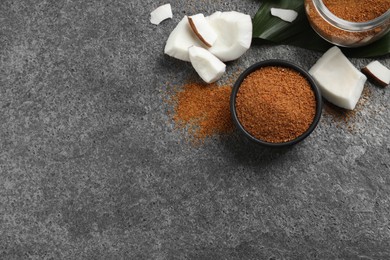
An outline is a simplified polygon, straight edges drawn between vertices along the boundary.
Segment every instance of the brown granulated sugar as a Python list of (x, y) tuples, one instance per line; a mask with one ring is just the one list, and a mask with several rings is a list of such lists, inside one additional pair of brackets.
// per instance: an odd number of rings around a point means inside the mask
[(250, 134), (258, 139), (269, 142), (276, 143), (288, 142), (303, 134), (309, 128), (315, 117), (316, 105), (316, 101), (314, 93), (305, 77), (298, 72), (290, 68), (270, 66), (261, 68), (253, 72), (246, 77), (239, 88), (236, 98), (236, 108), (238, 119), (243, 126)]
[(226, 134), (233, 131), (233, 125), (230, 113), (230, 98), (232, 87), (228, 85), (219, 86), (215, 83), (211, 84), (207, 84), (192, 82), (186, 84), (178, 91), (173, 94), (172, 99), (174, 106), (173, 116), (172, 117), (177, 127), (187, 130), (193, 140), (191, 141), (202, 140), (216, 134)]
[[(355, 44), (359, 45), (364, 44), (369, 40), (376, 36), (381, 34), (387, 27), (388, 23), (377, 27), (366, 30), (354, 31), (350, 31), (339, 28), (324, 20), (324, 19), (316, 9), (312, 0), (305, 0), (305, 9), (312, 27), (323, 37), (335, 43), (342, 45), (350, 46)], [(390, 9), (390, 0), (323, 0), (324, 5), (328, 8), (331, 13), (342, 19), (352, 22), (366, 22), (374, 19), (382, 15)]]
[(341, 18), (348, 21), (357, 22), (363, 22), (367, 21), (372, 20), (380, 16), (390, 9), (390, 0), (323, 0), (324, 4), (332, 13)]

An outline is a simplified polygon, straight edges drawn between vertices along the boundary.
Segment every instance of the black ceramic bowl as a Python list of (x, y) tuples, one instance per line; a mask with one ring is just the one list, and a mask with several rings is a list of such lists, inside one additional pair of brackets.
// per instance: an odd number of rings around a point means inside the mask
[[(293, 145), (301, 141), (310, 135), (317, 125), (320, 119), (322, 111), (322, 99), (320, 91), (314, 80), (308, 72), (293, 63), (287, 61), (274, 59), (276, 60), (268, 60), (257, 63), (251, 66), (242, 73), (234, 84), (230, 100), (230, 107), (232, 118), (234, 123), (242, 134), (248, 138), (256, 143), (264, 146), (275, 147), (284, 147)], [(316, 100), (316, 110), (314, 118), (310, 126), (304, 133), (292, 140), (285, 142), (276, 143), (264, 141), (254, 137), (244, 128), (239, 119), (237, 115), (236, 106), (236, 97), (241, 84), (248, 75), (257, 70), (263, 67), (267, 67), (272, 66), (289, 68), (299, 72), (302, 76), (306, 78), (310, 85), (314, 93)]]

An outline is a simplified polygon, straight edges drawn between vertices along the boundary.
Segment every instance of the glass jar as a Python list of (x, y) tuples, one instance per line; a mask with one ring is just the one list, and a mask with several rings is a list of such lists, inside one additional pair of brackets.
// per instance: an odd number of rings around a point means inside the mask
[[(305, 11), (312, 28), (323, 38), (333, 44), (344, 47), (357, 47), (369, 44), (379, 39), (390, 31), (390, 9), (381, 15), (371, 20), (362, 22), (353, 22), (342, 19), (331, 12), (321, 0), (305, 0)], [(353, 11), (352, 5), (349, 9)]]

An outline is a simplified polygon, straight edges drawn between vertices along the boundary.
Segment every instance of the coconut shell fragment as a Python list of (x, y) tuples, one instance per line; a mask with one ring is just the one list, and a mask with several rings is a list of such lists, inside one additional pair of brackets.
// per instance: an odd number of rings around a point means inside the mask
[(389, 85), (390, 81), (390, 70), (378, 61), (373, 61), (361, 70), (371, 81), (380, 86), (385, 87)]

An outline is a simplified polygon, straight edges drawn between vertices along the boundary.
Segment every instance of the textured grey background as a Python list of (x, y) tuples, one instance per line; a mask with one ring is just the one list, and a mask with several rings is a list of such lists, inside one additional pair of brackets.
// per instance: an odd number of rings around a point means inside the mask
[[(347, 121), (340, 120), (325, 108), (319, 126), (305, 141), (289, 149), (271, 150), (253, 146), (236, 133), (226, 137), (214, 137), (195, 147), (186, 141), (185, 133), (175, 129), (167, 114), (166, 93), (173, 86), (179, 86), (196, 75), (191, 66), (163, 55), (163, 48), (169, 33), (184, 14), (205, 13), (235, 10), (254, 15), (260, 3), (254, 0), (219, 0), (187, 1), (171, 0), (174, 18), (156, 26), (149, 23), (149, 13), (158, 6), (169, 1), (113, 0), (58, 1), (0, 0), (0, 259), (337, 259), (390, 259), (390, 91), (367, 83), (364, 98), (353, 116)], [(308, 70), (322, 54), (287, 46), (253, 46), (242, 58), (229, 64), (222, 82), (254, 62), (270, 58), (281, 58), (295, 62)], [(351, 59), (356, 67), (361, 67), (372, 60), (366, 59)], [(380, 60), (390, 68), (388, 56)]]

